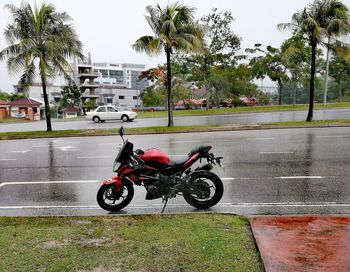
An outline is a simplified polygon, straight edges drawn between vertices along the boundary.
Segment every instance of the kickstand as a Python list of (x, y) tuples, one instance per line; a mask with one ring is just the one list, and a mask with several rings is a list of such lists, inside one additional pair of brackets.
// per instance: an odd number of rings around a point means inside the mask
[(167, 203), (169, 198), (167, 197), (163, 197), (163, 201), (164, 205), (162, 210), (161, 213), (164, 213)]

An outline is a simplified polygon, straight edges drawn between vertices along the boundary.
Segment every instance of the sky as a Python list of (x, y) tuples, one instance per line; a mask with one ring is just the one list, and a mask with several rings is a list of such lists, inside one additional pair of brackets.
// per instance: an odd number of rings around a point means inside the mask
[[(75, 0), (46, 0), (45, 2), (53, 4), (59, 12), (67, 12), (73, 19), (73, 25), (83, 45), (84, 55), (91, 51), (92, 61), (99, 62), (134, 63), (145, 64), (147, 69), (165, 62), (165, 56), (150, 57), (143, 53), (137, 53), (130, 47), (138, 38), (144, 35), (153, 34), (144, 17), (146, 5), (160, 4), (162, 7), (174, 1), (166, 0), (101, 0), (97, 1)], [(204, 15), (210, 14), (213, 8), (223, 11), (230, 10), (235, 20), (231, 28), (241, 39), (241, 49), (252, 47), (256, 42), (277, 47), (291, 35), (287, 30), (282, 32), (277, 29), (277, 24), (281, 23), (290, 22), (293, 13), (301, 10), (313, 0), (189, 0), (181, 0), (180, 2), (196, 9), (195, 16), (197, 20)], [(8, 46), (4, 38), (3, 32), (12, 19), (8, 10), (3, 8), (5, 4), (13, 4), (19, 7), (21, 0), (0, 0), (0, 51)], [(4, 61), (0, 61), (0, 90), (12, 91), (20, 75), (9, 75)], [(350, 7), (350, 0), (343, 0), (344, 3)], [(37, 5), (44, 1), (36, 0)], [(36, 2), (29, 0), (30, 5)]]

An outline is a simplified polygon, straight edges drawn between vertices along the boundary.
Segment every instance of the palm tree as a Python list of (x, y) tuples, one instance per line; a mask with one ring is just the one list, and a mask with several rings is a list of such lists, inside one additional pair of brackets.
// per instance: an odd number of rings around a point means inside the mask
[(173, 121), (172, 102), (173, 99), (171, 89), (172, 80), (171, 65), (171, 55), (175, 50), (191, 52), (192, 51), (197, 51), (202, 46), (202, 30), (198, 25), (194, 23), (194, 9), (176, 2), (168, 5), (162, 9), (158, 4), (155, 6), (147, 6), (146, 11), (147, 15), (145, 17), (155, 36), (141, 36), (132, 46), (137, 52), (145, 52), (149, 55), (158, 55), (164, 50), (166, 55), (167, 69), (167, 79), (166, 77), (167, 95), (168, 123), (168, 128), (174, 125)]
[(340, 0), (315, 0), (314, 2), (305, 7), (303, 11), (299, 11), (293, 15), (291, 23), (281, 24), (277, 25), (281, 29), (292, 29), (295, 33), (303, 36), (308, 41), (311, 48), (311, 59), (310, 82), (310, 86), (309, 109), (306, 121), (312, 121), (313, 117), (314, 91), (315, 87), (314, 83), (316, 70), (316, 51), (318, 45), (327, 45), (322, 39), (330, 37), (338, 37), (349, 32), (350, 31), (349, 18), (349, 11), (346, 5)]
[(39, 7), (35, 5), (33, 9), (28, 3), (22, 2), (19, 8), (10, 4), (4, 6), (11, 12), (13, 22), (6, 27), (4, 34), (9, 46), (0, 52), (0, 60), (7, 59), (7, 66), (10, 72), (22, 72), (20, 82), (24, 88), (28, 88), (35, 78), (37, 70), (37, 63), (42, 86), (45, 108), (47, 131), (52, 131), (48, 97), (46, 88), (48, 79), (53, 77), (58, 73), (62, 74), (69, 77), (68, 72), (71, 68), (66, 58), (74, 57), (83, 58), (82, 51), (82, 44), (79, 40), (72, 26), (68, 23), (71, 19), (67, 13), (60, 13), (56, 11), (53, 5), (44, 3)]

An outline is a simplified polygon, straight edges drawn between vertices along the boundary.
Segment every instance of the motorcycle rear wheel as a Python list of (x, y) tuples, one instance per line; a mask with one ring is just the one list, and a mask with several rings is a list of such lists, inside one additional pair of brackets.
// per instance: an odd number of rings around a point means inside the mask
[(205, 172), (201, 172), (192, 176), (188, 182), (190, 190), (183, 192), (183, 196), (186, 202), (192, 206), (199, 209), (207, 209), (217, 204), (221, 200), (224, 191), (223, 184), (220, 178), (215, 174), (211, 172), (207, 171)]
[(100, 207), (105, 210), (113, 212), (119, 211), (125, 207), (130, 203), (133, 198), (134, 194), (134, 189), (132, 184), (128, 182), (125, 182), (121, 187), (121, 192), (114, 193), (115, 186), (115, 184), (105, 184), (101, 186), (97, 194), (97, 201)]

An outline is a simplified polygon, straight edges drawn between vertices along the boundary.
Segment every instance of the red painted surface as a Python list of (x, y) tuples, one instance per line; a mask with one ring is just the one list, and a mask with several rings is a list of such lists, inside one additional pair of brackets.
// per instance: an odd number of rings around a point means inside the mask
[(120, 190), (122, 180), (121, 177), (117, 176), (115, 176), (111, 178), (113, 179), (111, 180), (103, 181), (103, 183), (104, 185), (115, 184), (115, 190), (113, 191), (117, 192), (121, 191)]
[(168, 156), (159, 150), (154, 148), (151, 149), (147, 150), (146, 150), (143, 155), (139, 155), (140, 158), (146, 162), (154, 162), (162, 164), (168, 164), (170, 160)]
[(197, 154), (192, 155), (189, 160), (186, 161), (185, 164), (181, 166), (182, 169), (186, 169), (188, 168), (197, 161), (199, 157), (199, 153), (195, 153)]
[(293, 217), (281, 216), (277, 217), (264, 217), (252, 218), (251, 223), (255, 237), (267, 272), (280, 272), (284, 271), (293, 272), (299, 271), (308, 272), (344, 272), (350, 271), (350, 217), (312, 216)]

